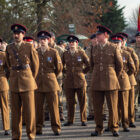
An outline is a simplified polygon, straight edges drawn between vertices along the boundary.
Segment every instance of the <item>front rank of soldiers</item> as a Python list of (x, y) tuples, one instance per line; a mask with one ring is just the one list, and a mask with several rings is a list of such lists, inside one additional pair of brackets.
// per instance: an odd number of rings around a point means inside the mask
[[(53, 40), (52, 44), (53, 34), (46, 31), (42, 31), (38, 32), (37, 37), (39, 42), (36, 50), (33, 42), (32, 44), (33, 38), (25, 36), (27, 29), (24, 25), (18, 24), (14, 24), (10, 27), (13, 33), (14, 42), (7, 46), (6, 53), (2, 52), (0, 54), (0, 64), (1, 70), (0, 77), (4, 85), (1, 89), (0, 97), (6, 102), (1, 105), (1, 109), (6, 108), (2, 110), (3, 120), (3, 128), (5, 131), (5, 135), (9, 134), (10, 125), (9, 121), (8, 96), (8, 90), (10, 86), (12, 126), (12, 140), (21, 140), (22, 134), (22, 115), (24, 118), (28, 139), (31, 140), (35, 139), (36, 134), (41, 135), (44, 133), (42, 131), (44, 119), (44, 105), (46, 100), (51, 120), (51, 125), (54, 135), (60, 135), (61, 129), (61, 124), (60, 119), (64, 121), (63, 112), (63, 105), (60, 101), (62, 89), (62, 83), (64, 83), (64, 91), (66, 98), (67, 112), (68, 110), (67, 119), (63, 126), (68, 126), (73, 125), (76, 99), (75, 92), (77, 95), (80, 107), (81, 126), (86, 126), (87, 116), (87, 112), (86, 105), (87, 101), (86, 96), (86, 90), (88, 93), (89, 101), (89, 120), (94, 118), (96, 125), (95, 131), (91, 133), (91, 136), (98, 136), (103, 134), (103, 120), (104, 110), (103, 112), (104, 99), (106, 98), (109, 111), (108, 129), (112, 132), (113, 136), (119, 136), (119, 122), (121, 120), (124, 132), (129, 132), (129, 127), (135, 127), (134, 120), (134, 95), (135, 97), (134, 87), (136, 84), (135, 77), (138, 72), (139, 66), (139, 60), (133, 49), (125, 46), (127, 36), (125, 34), (119, 33), (115, 36), (112, 43), (108, 41), (111, 33), (111, 30), (104, 26), (97, 26), (97, 31), (93, 38), (96, 38), (96, 43), (88, 50), (88, 57), (86, 54), (79, 46), (79, 38), (74, 35), (69, 35), (67, 39), (68, 43), (68, 50), (56, 46)], [(88, 78), (90, 84), (86, 84), (85, 74), (90, 71), (90, 75)], [(8, 87), (7, 80), (9, 78), (9, 85)], [(138, 32), (135, 37), (140, 36)], [(118, 99), (119, 101), (122, 104), (118, 104)], [(94, 108), (94, 115), (93, 112), (93, 106)], [(88, 91), (86, 89), (88, 85)]]

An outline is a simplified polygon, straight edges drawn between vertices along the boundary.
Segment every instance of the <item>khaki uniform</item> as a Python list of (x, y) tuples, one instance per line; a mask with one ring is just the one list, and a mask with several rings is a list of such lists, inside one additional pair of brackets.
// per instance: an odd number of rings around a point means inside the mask
[(12, 114), (12, 138), (15, 139), (21, 139), (22, 131), (22, 107), (23, 107), (25, 115), (26, 130), (29, 139), (34, 138), (35, 138), (36, 129), (35, 124), (35, 109), (34, 94), (34, 90), (37, 89), (37, 86), (34, 78), (37, 76), (39, 66), (39, 62), (38, 55), (36, 51), (31, 44), (23, 42), (22, 43), (19, 47), (14, 43), (8, 45), (6, 50), (8, 63), (10, 67), (10, 75), (9, 79), (10, 85), (11, 98)]
[[(92, 77), (91, 79), (92, 75), (92, 70), (90, 70), (86, 75), (87, 87), (87, 91), (88, 103), (88, 107), (89, 115), (94, 116), (93, 102), (93, 100), (91, 94), (91, 83)], [(88, 47), (85, 51), (85, 52), (90, 59), (91, 51), (92, 46)]]
[(38, 87), (38, 88), (35, 95), (36, 99), (36, 122), (37, 132), (42, 132), (43, 122), (43, 107), (45, 99), (46, 99), (51, 118), (51, 126), (53, 131), (56, 132), (60, 132), (61, 128), (60, 120), (59, 116), (58, 101), (58, 96), (57, 91), (61, 90), (60, 89), (59, 85), (56, 78), (58, 75), (62, 70), (62, 64), (61, 59), (58, 53), (55, 49), (51, 48), (47, 48), (47, 49), (43, 54), (40, 47), (39, 49), (37, 49), (39, 55), (40, 65), (39, 72), (37, 77), (36, 80)]
[[(87, 86), (87, 90), (88, 102), (88, 106), (89, 116), (94, 116), (94, 115), (93, 100), (91, 92), (91, 85), (92, 77), (91, 79), (92, 75), (92, 68), (86, 75)], [(91, 47), (93, 47), (92, 46), (88, 47), (85, 51), (88, 57), (90, 58), (91, 54), (91, 49), (92, 51)], [(108, 110), (106, 102), (106, 98), (105, 100), (104, 104), (103, 108), (104, 106), (103, 112), (106, 117), (106, 115)]]
[[(138, 71), (136, 75), (137, 86), (135, 88), (135, 107), (137, 110), (138, 106), (138, 100), (140, 93), (140, 71)], [(139, 62), (140, 60), (140, 44), (135, 44), (134, 47), (135, 51), (138, 56)]]
[(129, 52), (125, 51), (126, 50), (121, 50), (121, 52), (123, 60), (123, 70), (121, 74), (118, 78), (120, 85), (120, 89), (118, 95), (118, 112), (122, 112), (120, 113), (119, 114), (119, 118), (121, 118), (123, 128), (127, 128), (129, 127), (128, 114), (128, 108), (129, 90), (131, 89), (131, 85), (130, 83), (129, 76), (127, 75), (131, 75), (134, 74), (135, 70), (135, 65), (133, 60)]
[(122, 58), (120, 52), (115, 44), (109, 42), (103, 46), (99, 45), (95, 46), (92, 50), (91, 61), (91, 66), (93, 67), (92, 84), (92, 92), (94, 109), (94, 113), (96, 125), (95, 132), (96, 130), (99, 134), (102, 133), (103, 129), (103, 110), (104, 98), (106, 97), (108, 107), (109, 111), (109, 126), (110, 130), (114, 131), (118, 131), (118, 107), (117, 109), (118, 101), (118, 90), (120, 87), (119, 82), (117, 76), (119, 76), (122, 71), (123, 67), (123, 63)]
[(78, 48), (74, 54), (73, 54), (69, 51), (64, 52), (63, 59), (62, 59), (63, 61), (65, 77), (64, 82), (64, 88), (66, 96), (68, 109), (68, 122), (73, 123), (74, 121), (75, 103), (75, 93), (77, 93), (78, 101), (79, 99), (80, 108), (80, 112), (81, 122), (85, 122), (87, 121), (86, 108), (86, 83), (85, 76), (84, 74), (88, 72), (90, 68), (89, 64), (89, 60), (87, 56), (84, 51), (78, 50)]
[(128, 109), (129, 123), (134, 123), (135, 119), (135, 109), (134, 105), (135, 97), (135, 87), (137, 84), (135, 77), (137, 74), (138, 76), (139, 66), (139, 61), (138, 57), (133, 48), (127, 47), (123, 48), (130, 53), (135, 65), (135, 73), (130, 75), (129, 78), (131, 84), (131, 88), (129, 92), (129, 100)]
[[(57, 79), (60, 89), (58, 92), (58, 98), (59, 112), (60, 114), (63, 113), (63, 98), (62, 100), (63, 96), (63, 91), (62, 87), (63, 83), (63, 74), (61, 71), (57, 77)], [(58, 52), (62, 60), (62, 58), (63, 54), (65, 50), (64, 50), (60, 47), (58, 45), (54, 44), (54, 45), (49, 47), (56, 49)]]
[(3, 129), (4, 130), (9, 130), (10, 128), (10, 123), (9, 112), (8, 93), (9, 87), (6, 76), (6, 69), (8, 69), (7, 60), (6, 61), (6, 56), (5, 52), (0, 51), (0, 105), (2, 117)]

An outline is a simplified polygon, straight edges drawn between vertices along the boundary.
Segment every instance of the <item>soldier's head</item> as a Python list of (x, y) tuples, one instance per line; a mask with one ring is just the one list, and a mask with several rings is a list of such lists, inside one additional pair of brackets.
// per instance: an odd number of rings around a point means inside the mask
[(69, 43), (69, 48), (72, 49), (77, 49), (79, 41), (79, 38), (73, 35), (69, 35), (67, 38), (67, 40)]
[(15, 42), (19, 42), (23, 41), (23, 39), (27, 30), (27, 29), (24, 25), (18, 24), (14, 24), (11, 26), (11, 30), (13, 31), (13, 37), (15, 41)]
[(120, 32), (116, 34), (124, 36), (123, 37), (122, 47), (123, 45), (124, 47), (127, 46), (128, 34), (127, 34), (123, 32)]
[(31, 36), (25, 36), (23, 39), (24, 41), (29, 43), (32, 44), (33, 44), (34, 40), (35, 39)]
[(140, 45), (140, 31), (138, 31), (135, 36), (136, 38), (136, 43), (139, 43)]
[(113, 32), (111, 30), (104, 26), (100, 25), (98, 26), (97, 27), (98, 31), (96, 33), (97, 40), (99, 44), (103, 44), (107, 42), (109, 38), (109, 35)]
[(48, 45), (50, 41), (51, 36), (49, 32), (45, 31), (41, 31), (39, 32), (38, 32), (37, 36), (39, 40), (39, 42), (42, 48), (43, 47), (48, 47)]
[(55, 43), (55, 34), (52, 32), (50, 32), (51, 37), (50, 40), (50, 44), (52, 47)]
[(96, 34), (92, 34), (90, 37), (90, 38), (92, 45), (93, 46), (97, 45), (98, 42), (97, 41)]
[(111, 39), (113, 43), (117, 44), (118, 48), (121, 49), (123, 41), (123, 36), (119, 34), (114, 34), (116, 35), (111, 36)]
[(63, 40), (61, 40), (57, 42), (57, 46), (58, 45), (63, 48), (65, 48), (67, 46), (67, 42)]

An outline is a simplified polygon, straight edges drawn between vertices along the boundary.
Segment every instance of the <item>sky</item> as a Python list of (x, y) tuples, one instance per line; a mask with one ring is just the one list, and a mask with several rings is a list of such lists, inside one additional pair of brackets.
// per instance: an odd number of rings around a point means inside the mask
[(124, 13), (124, 15), (127, 21), (128, 21), (132, 14), (134, 10), (138, 8), (140, 4), (140, 0), (118, 0), (118, 3), (120, 6), (121, 7), (125, 6)]

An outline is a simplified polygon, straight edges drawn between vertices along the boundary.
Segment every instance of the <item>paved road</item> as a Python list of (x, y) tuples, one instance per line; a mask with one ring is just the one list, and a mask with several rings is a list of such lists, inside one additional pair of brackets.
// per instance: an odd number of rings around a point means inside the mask
[[(48, 121), (45, 122), (45, 127), (43, 129), (43, 134), (42, 136), (38, 136), (37, 135), (36, 140), (140, 140), (140, 119), (138, 117), (139, 114), (137, 112), (137, 118), (136, 122), (137, 128), (130, 128), (131, 132), (122, 132), (122, 128), (120, 128), (120, 136), (116, 138), (117, 137), (113, 137), (111, 132), (105, 132), (102, 136), (96, 137), (91, 137), (90, 134), (94, 129), (95, 127), (95, 122), (93, 121), (88, 121), (88, 126), (81, 126), (80, 120), (79, 118), (79, 114), (78, 107), (77, 107), (75, 119), (75, 122), (73, 126), (67, 127), (65, 126), (64, 128), (62, 125), (62, 131), (60, 136), (54, 136), (50, 126), (50, 122)], [(9, 136), (4, 136), (4, 133), (2, 129), (2, 125), (1, 116), (0, 117), (0, 140), (9, 140), (11, 139), (11, 135)], [(25, 125), (23, 128), (23, 133), (22, 140), (28, 140), (28, 139), (26, 135)], [(108, 126), (107, 125), (107, 121), (104, 122), (104, 127)], [(66, 110), (65, 112), (65, 117), (66, 115)], [(63, 126), (63, 121), (62, 124)]]

